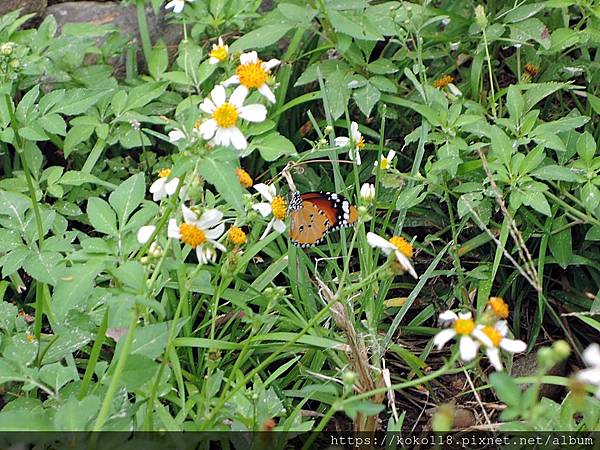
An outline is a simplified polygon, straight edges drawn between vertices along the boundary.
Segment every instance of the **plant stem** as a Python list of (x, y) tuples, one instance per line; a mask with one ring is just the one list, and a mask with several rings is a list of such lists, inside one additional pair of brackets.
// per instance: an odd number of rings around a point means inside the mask
[(138, 25), (142, 46), (144, 56), (146, 63), (148, 67), (150, 59), (152, 47), (150, 35), (147, 20), (144, 0), (136, 0), (136, 9)]

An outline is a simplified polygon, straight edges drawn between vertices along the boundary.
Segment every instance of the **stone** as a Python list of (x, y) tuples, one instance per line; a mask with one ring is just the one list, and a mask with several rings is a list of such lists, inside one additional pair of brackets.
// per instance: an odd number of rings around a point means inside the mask
[(47, 0), (0, 0), (0, 16), (7, 14), (18, 9), (22, 9), (21, 13), (23, 14), (35, 13), (38, 17), (44, 14), (47, 6)]
[[(71, 23), (88, 23), (98, 25), (113, 25), (138, 46), (138, 67), (143, 70), (145, 63), (140, 40), (135, 6), (123, 6), (115, 2), (95, 1), (68, 1), (55, 4), (47, 8), (46, 14), (55, 16), (58, 33), (64, 25)], [(175, 54), (182, 37), (182, 25), (167, 23), (163, 7), (156, 16), (150, 6), (145, 10), (152, 43), (156, 43), (158, 39), (162, 39), (166, 44), (171, 60)], [(111, 62), (117, 75), (124, 73), (125, 61), (125, 55)]]

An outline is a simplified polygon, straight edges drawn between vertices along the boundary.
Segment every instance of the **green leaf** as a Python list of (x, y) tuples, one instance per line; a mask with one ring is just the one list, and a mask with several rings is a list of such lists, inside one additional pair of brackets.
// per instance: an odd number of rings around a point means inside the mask
[(58, 362), (45, 365), (40, 369), (39, 374), (40, 380), (45, 384), (50, 387), (56, 392), (57, 392), (66, 384), (73, 379), (73, 376), (77, 377), (77, 373), (71, 368), (64, 366)]
[(43, 251), (41, 252), (31, 253), (29, 257), (24, 261), (23, 266), (24, 270), (32, 277), (37, 280), (49, 284), (54, 285), (57, 281), (60, 269), (59, 264), (64, 259), (60, 253)]
[(224, 198), (232, 206), (240, 213), (245, 215), (245, 209), (243, 199), (243, 191), (235, 172), (236, 166), (233, 161), (224, 161), (216, 159), (214, 153), (209, 156), (202, 159), (199, 164), (199, 174), (209, 182), (215, 186), (217, 190)]
[[(126, 386), (127, 391), (134, 391), (143, 387), (146, 383), (154, 381), (159, 366), (155, 361), (141, 354), (133, 354), (128, 357), (124, 370), (121, 374), (120, 381)], [(112, 376), (114, 371), (109, 371), (109, 376)]]
[(346, 77), (349, 73), (341, 71), (339, 67), (337, 70), (332, 73), (326, 78), (325, 85), (330, 112), (334, 121), (343, 115), (348, 103), (350, 96), (350, 91), (347, 86)]
[(518, 407), (521, 399), (521, 391), (519, 387), (509, 375), (504, 372), (493, 372), (489, 378), (491, 383), (499, 399), (508, 406)]
[(147, 83), (134, 88), (129, 91), (127, 102), (124, 112), (140, 108), (146, 105), (163, 94), (169, 84), (165, 82), (158, 82), (156, 83)]
[(164, 43), (161, 39), (154, 47), (150, 53), (150, 57), (148, 63), (148, 69), (152, 77), (156, 80), (160, 79), (162, 74), (165, 72), (168, 66), (168, 53)]
[(369, 117), (370, 113), (372, 109), (379, 101), (381, 97), (381, 92), (372, 83), (368, 82), (365, 86), (357, 89), (353, 91), (353, 97), (357, 105), (361, 111), (365, 116)]
[(107, 202), (97, 197), (93, 197), (88, 200), (86, 211), (91, 224), (96, 230), (108, 235), (115, 236), (118, 234), (117, 230), (116, 217), (114, 211)]
[(10, 191), (0, 190), (0, 215), (7, 215), (17, 219), (22, 223), (24, 214), (31, 206), (31, 199), (27, 196), (20, 193)]
[(381, 75), (394, 73), (399, 70), (397, 66), (390, 60), (385, 58), (380, 58), (368, 64), (367, 67), (370, 72), (374, 74)]
[(547, 216), (551, 216), (550, 206), (543, 192), (535, 191), (528, 191), (522, 194), (522, 200), (524, 205), (530, 206), (537, 211)]
[(585, 240), (594, 241), (600, 241), (600, 226), (596, 225), (595, 225), (591, 227), (590, 227), (587, 232), (585, 236)]
[(524, 100), (519, 89), (514, 85), (510, 85), (508, 89), (507, 98), (507, 106), (510, 115), (513, 121), (519, 120), (524, 111)]
[(511, 39), (516, 40), (514, 41), (525, 43), (531, 40), (538, 42), (543, 48), (547, 50), (550, 48), (551, 44), (550, 34), (547, 28), (543, 22), (536, 18), (530, 18), (518, 23), (510, 25), (511, 35)]
[(357, 39), (375, 41), (383, 38), (376, 27), (362, 11), (339, 12), (334, 10), (329, 10), (329, 19), (336, 32), (338, 32), (346, 34)]
[(100, 408), (100, 398), (96, 396), (87, 396), (81, 400), (77, 400), (76, 396), (71, 395), (65, 403), (58, 407), (54, 416), (54, 430), (71, 431), (80, 431), (88, 429), (90, 423), (97, 415)]
[(572, 182), (576, 182), (578, 179), (576, 172), (569, 168), (557, 165), (549, 165), (542, 167), (535, 170), (529, 175), (543, 180), (560, 181)]
[(109, 196), (109, 202), (116, 212), (118, 217), (120, 226), (123, 227), (131, 214), (140, 204), (144, 198), (145, 194), (145, 178), (143, 173), (139, 173), (132, 176), (119, 185)]
[(34, 431), (53, 431), (53, 427), (51, 421), (47, 415), (41, 411), (36, 414), (32, 414), (30, 411), (24, 410), (15, 409), (7, 411), (5, 410), (0, 411), (0, 431), (17, 431), (21, 432)]
[(64, 115), (77, 115), (85, 112), (94, 105), (102, 98), (112, 93), (112, 90), (94, 90), (82, 88), (72, 89), (67, 91), (64, 98), (61, 102), (51, 109), (51, 113), (60, 113)]
[(47, 131), (53, 134), (57, 134), (63, 136), (66, 134), (66, 124), (64, 120), (60, 115), (56, 114), (49, 114), (38, 119), (41, 126)]
[(299, 6), (291, 3), (279, 3), (277, 8), (285, 18), (298, 24), (309, 25), (312, 20), (316, 15), (317, 11), (308, 5)]
[(548, 242), (552, 254), (560, 266), (564, 269), (568, 266), (573, 256), (572, 249), (572, 244), (571, 229), (568, 225), (568, 221), (564, 215), (557, 218), (555, 218), (552, 224), (552, 232)]
[(421, 193), (425, 187), (422, 185), (418, 185), (408, 189), (403, 189), (397, 200), (396, 207), (397, 210), (409, 209), (421, 203), (425, 199), (427, 192)]
[(84, 125), (77, 125), (79, 126), (74, 126), (67, 132), (66, 137), (64, 141), (64, 157), (68, 158), (77, 145), (87, 140), (91, 136), (94, 131), (94, 126)]
[(498, 158), (506, 167), (509, 167), (511, 156), (516, 150), (516, 148), (513, 143), (502, 129), (495, 125), (491, 129), (491, 134), (492, 154)]
[(592, 160), (596, 153), (596, 143), (593, 136), (588, 132), (586, 131), (578, 138), (576, 146), (577, 152), (587, 166), (591, 166)]
[(87, 261), (81, 264), (77, 264), (70, 267), (64, 268), (60, 274), (52, 295), (52, 309), (58, 320), (64, 320), (70, 310), (75, 309), (80, 311), (84, 311), (89, 297), (92, 293), (96, 276), (102, 271), (103, 264)]
[(587, 123), (590, 120), (589, 117), (583, 116), (579, 116), (577, 117), (567, 117), (554, 121), (545, 123), (538, 126), (529, 134), (533, 137), (535, 137), (551, 133), (559, 133), (573, 130), (573, 129), (581, 127)]
[(272, 161), (276, 160), (282, 156), (296, 153), (296, 149), (291, 141), (279, 133), (275, 131), (264, 136), (260, 136), (252, 140), (251, 146), (258, 148), (259, 151), (263, 159), (267, 161)]
[(255, 49), (260, 49), (272, 45), (278, 41), (289, 31), (294, 27), (294, 24), (284, 22), (282, 23), (272, 24), (261, 27), (247, 33), (233, 43), (230, 47), (230, 51), (233, 53), (243, 51), (250, 48)]
[(593, 212), (600, 206), (600, 190), (590, 182), (587, 182), (583, 187), (581, 191), (580, 197), (584, 205), (588, 211)]
[(344, 412), (353, 420), (356, 420), (358, 413), (360, 413), (365, 416), (374, 416), (380, 413), (384, 408), (384, 404), (376, 404), (366, 400), (359, 401), (353, 401), (346, 404), (344, 408)]
[(144, 267), (137, 261), (127, 261), (113, 271), (120, 282), (140, 293), (143, 292), (146, 280), (145, 277)]
[(544, 3), (533, 3), (531, 4), (523, 5), (509, 11), (503, 19), (503, 22), (507, 24), (519, 22), (529, 18), (535, 15), (539, 12), (544, 9)]

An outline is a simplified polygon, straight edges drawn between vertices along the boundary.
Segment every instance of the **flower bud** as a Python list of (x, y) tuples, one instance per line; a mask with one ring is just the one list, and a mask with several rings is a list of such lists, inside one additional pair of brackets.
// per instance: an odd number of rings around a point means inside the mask
[(478, 25), (483, 29), (487, 27), (488, 23), (488, 22), (483, 5), (478, 5), (475, 9), (475, 20)]
[(0, 53), (5, 56), (8, 56), (12, 54), (14, 47), (14, 43), (10, 42), (5, 42), (7, 43), (3, 43), (0, 47)]
[(371, 203), (373, 200), (375, 196), (375, 186), (372, 184), (368, 183), (364, 183), (361, 187), (360, 192), (360, 196), (362, 200), (366, 203)]

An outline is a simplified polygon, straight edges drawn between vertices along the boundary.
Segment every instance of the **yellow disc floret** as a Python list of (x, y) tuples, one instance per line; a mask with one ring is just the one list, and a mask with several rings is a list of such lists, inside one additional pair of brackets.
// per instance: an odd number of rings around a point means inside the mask
[(444, 75), (444, 76), (438, 79), (433, 82), (433, 87), (438, 88), (442, 88), (446, 87), (455, 80), (454, 79), (451, 75)]
[(235, 125), (238, 117), (238, 111), (236, 107), (228, 102), (225, 102), (213, 111), (212, 117), (216, 122), (219, 128), (229, 128)]
[(227, 58), (228, 54), (228, 49), (227, 47), (223, 45), (224, 46), (217, 46), (212, 49), (209, 54), (211, 58), (212, 57), (215, 58), (220, 61), (224, 61)]
[(243, 169), (239, 168), (237, 169), (236, 170), (236, 174), (239, 180), (241, 185), (246, 188), (252, 187), (253, 183), (253, 180), (249, 174)]
[(502, 334), (494, 327), (490, 326), (485, 326), (482, 331), (489, 338), (492, 343), (494, 347), (498, 347), (503, 338)]
[(240, 84), (248, 88), (257, 88), (263, 85), (267, 81), (268, 73), (262, 66), (262, 60), (256, 60), (258, 61), (240, 65), (236, 69), (236, 74), (239, 78)]
[(357, 148), (361, 150), (365, 147), (365, 141), (363, 136), (362, 135), (360, 139), (356, 144)]
[(235, 245), (241, 245), (245, 243), (247, 239), (246, 234), (240, 227), (234, 227), (231, 227), (228, 233), (228, 238), (231, 243)]
[(205, 232), (201, 229), (192, 224), (182, 223), (179, 228), (179, 230), (181, 237), (181, 241), (193, 248), (195, 248), (201, 245), (206, 242), (206, 237)]
[(468, 335), (472, 333), (475, 328), (475, 322), (471, 319), (462, 319), (458, 318), (454, 323), (453, 327), (456, 333), (460, 335)]
[(408, 258), (412, 258), (413, 254), (413, 248), (411, 244), (404, 238), (399, 236), (394, 236), (389, 240), (397, 249), (399, 251), (403, 254)]
[(169, 177), (171, 173), (171, 169), (166, 168), (159, 171), (158, 174), (159, 178), (167, 178)]
[(503, 299), (499, 297), (489, 297), (488, 304), (491, 310), (498, 318), (503, 319), (508, 318), (509, 314), (509, 307)]
[(274, 217), (279, 220), (283, 220), (286, 216), (287, 210), (287, 206), (284, 197), (280, 196), (273, 197), (271, 204), (272, 212)]

